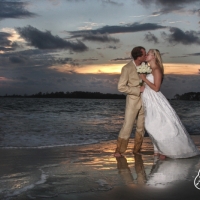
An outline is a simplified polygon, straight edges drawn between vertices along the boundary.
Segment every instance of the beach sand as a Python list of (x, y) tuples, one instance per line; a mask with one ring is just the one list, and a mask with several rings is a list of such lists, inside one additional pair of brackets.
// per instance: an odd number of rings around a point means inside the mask
[[(186, 159), (171, 159), (159, 160), (153, 156), (153, 147), (149, 138), (145, 136), (142, 148), (142, 155), (133, 155), (132, 150), (134, 143), (133, 139), (130, 140), (127, 151), (122, 159), (113, 157), (113, 153), (116, 146), (116, 141), (103, 142), (98, 144), (79, 146), (33, 149), (0, 149), (0, 199), (5, 200), (49, 199), (58, 200), (84, 200), (88, 199), (93, 200), (121, 200), (138, 199), (136, 200), (155, 199), (161, 200), (164, 199), (200, 199), (200, 190), (194, 186), (194, 180), (196, 176), (196, 183), (200, 180), (200, 173), (198, 178), (197, 176), (200, 169), (200, 156)], [(200, 150), (200, 136), (192, 136), (192, 138)], [(200, 181), (198, 185), (200, 189)]]

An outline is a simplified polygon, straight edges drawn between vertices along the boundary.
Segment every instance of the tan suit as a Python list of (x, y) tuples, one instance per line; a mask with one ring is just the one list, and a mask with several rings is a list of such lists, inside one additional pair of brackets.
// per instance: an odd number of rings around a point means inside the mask
[(142, 104), (140, 89), (140, 81), (136, 68), (135, 64), (131, 61), (122, 68), (122, 70), (120, 78), (118, 84), (118, 90), (128, 95), (126, 97), (126, 102), (125, 117), (123, 125), (121, 129), (118, 137), (117, 144), (116, 153), (124, 153), (126, 150), (128, 145), (128, 141), (130, 137), (135, 121), (136, 121), (135, 143), (133, 152), (135, 153), (139, 151), (141, 147), (144, 135), (144, 112)]

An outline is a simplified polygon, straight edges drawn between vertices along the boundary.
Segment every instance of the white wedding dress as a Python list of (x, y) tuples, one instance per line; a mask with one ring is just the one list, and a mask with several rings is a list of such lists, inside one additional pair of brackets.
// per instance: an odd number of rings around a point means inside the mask
[[(200, 154), (200, 152), (193, 142), (190, 136), (183, 125), (178, 116), (168, 101), (165, 97), (160, 91), (156, 92), (150, 88), (146, 83), (145, 85), (145, 89), (142, 95), (142, 99), (144, 107), (145, 113), (145, 128), (152, 140), (154, 147), (154, 152), (158, 152), (171, 158), (183, 158), (192, 157)], [(148, 74), (147, 77), (148, 80), (153, 83), (154, 82), (154, 78), (152, 74)]]

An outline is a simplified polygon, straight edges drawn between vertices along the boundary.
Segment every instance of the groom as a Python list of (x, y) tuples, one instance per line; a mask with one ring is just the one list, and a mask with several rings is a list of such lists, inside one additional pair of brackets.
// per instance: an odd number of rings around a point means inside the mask
[(126, 64), (122, 69), (121, 75), (118, 84), (118, 90), (126, 94), (126, 102), (125, 117), (123, 125), (119, 133), (119, 135), (117, 141), (117, 147), (114, 154), (115, 157), (121, 157), (121, 154), (125, 152), (127, 148), (129, 139), (135, 122), (136, 120), (136, 125), (135, 140), (133, 152), (134, 154), (139, 153), (140, 149), (142, 145), (144, 134), (144, 111), (142, 106), (141, 93), (143, 91), (140, 87), (140, 79), (136, 69), (137, 65), (138, 66), (144, 61), (145, 61), (146, 56), (146, 52), (144, 47), (139, 46), (132, 49), (131, 54), (133, 58), (133, 60)]

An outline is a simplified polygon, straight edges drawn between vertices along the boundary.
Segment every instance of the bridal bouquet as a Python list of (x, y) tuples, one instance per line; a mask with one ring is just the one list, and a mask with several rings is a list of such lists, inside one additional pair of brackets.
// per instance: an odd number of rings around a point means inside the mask
[[(140, 74), (147, 74), (151, 73), (152, 69), (144, 62), (143, 61), (141, 65), (137, 67), (137, 73)], [(140, 80), (140, 86), (144, 85), (143, 84), (143, 80)]]
[(152, 69), (151, 71), (151, 68), (144, 62), (143, 61), (141, 65), (137, 67), (137, 72), (140, 74), (147, 74), (151, 73)]

